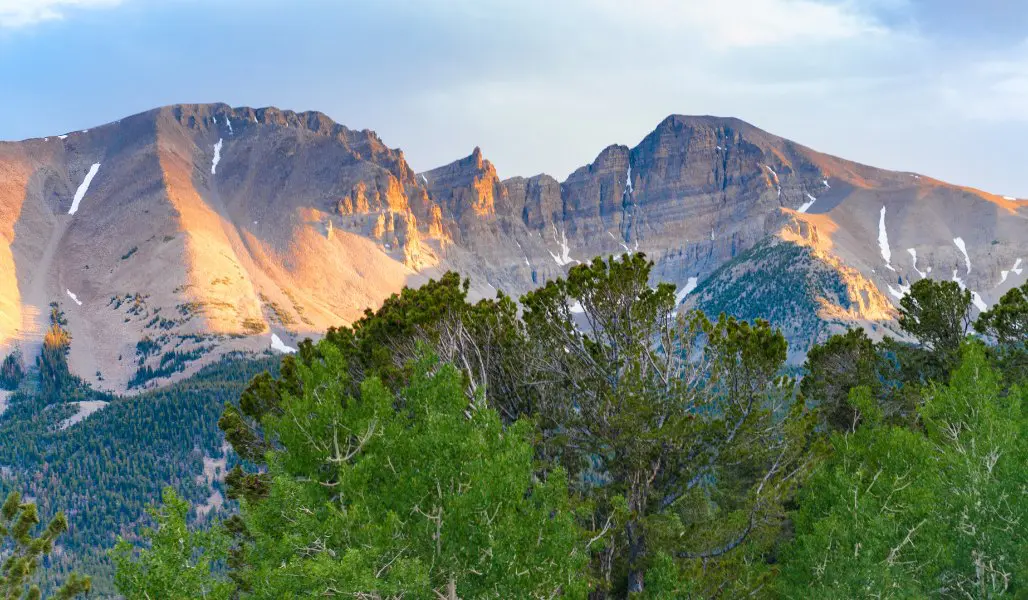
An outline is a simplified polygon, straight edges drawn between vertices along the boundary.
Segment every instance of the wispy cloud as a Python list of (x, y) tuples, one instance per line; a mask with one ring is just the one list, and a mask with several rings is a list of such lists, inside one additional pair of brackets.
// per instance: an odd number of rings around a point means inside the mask
[(997, 57), (974, 62), (950, 73), (941, 92), (949, 107), (962, 116), (980, 120), (995, 121), (1015, 120), (1028, 122), (1028, 38), (1013, 49)]
[(591, 0), (590, 4), (631, 26), (643, 25), (647, 27), (676, 31), (689, 31), (699, 36), (712, 47), (721, 49), (748, 48), (777, 45), (822, 43), (884, 34), (889, 31), (873, 14), (854, 2), (828, 2), (821, 0), (721, 0), (717, 2), (684, 2), (680, 0), (638, 0), (628, 3), (618, 0)]
[(63, 19), (70, 12), (77, 9), (98, 8), (108, 8), (120, 4), (122, 0), (0, 0), (0, 28), (10, 29), (24, 27), (47, 21)]

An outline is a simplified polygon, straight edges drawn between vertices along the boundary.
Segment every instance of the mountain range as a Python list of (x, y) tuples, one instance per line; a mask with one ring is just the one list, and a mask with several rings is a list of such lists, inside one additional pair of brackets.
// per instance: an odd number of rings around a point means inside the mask
[(1028, 243), (1028, 201), (959, 186), (914, 173), (883, 170), (823, 154), (733, 118), (668, 116), (636, 146), (612, 145), (561, 182), (547, 174), (501, 180), (480, 149), (448, 165), (416, 174), (400, 150), (389, 148), (372, 130), (353, 131), (320, 113), (210, 104), (166, 106), (86, 131), (0, 144), (0, 355), (19, 347), (29, 359), (40, 346), (52, 302), (59, 302), (72, 336), (70, 368), (94, 387), (115, 392), (135, 391), (176, 381), (229, 352), (291, 352), (299, 340), (351, 322), (406, 285), (417, 285), (450, 269), (470, 277), (473, 295), (521, 294), (594, 257), (639, 251), (655, 261), (654, 278), (677, 284), (683, 305), (745, 318), (767, 316), (787, 333), (795, 361), (813, 344), (846, 327), (860, 325), (877, 336), (895, 334), (898, 301), (912, 282), (924, 277), (954, 280), (971, 290), (978, 311), (994, 303), (1006, 290), (1024, 283)]

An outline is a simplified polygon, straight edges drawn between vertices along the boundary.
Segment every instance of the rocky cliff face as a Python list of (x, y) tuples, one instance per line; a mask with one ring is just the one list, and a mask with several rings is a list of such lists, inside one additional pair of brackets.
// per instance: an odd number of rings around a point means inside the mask
[(656, 261), (655, 277), (679, 284), (683, 302), (748, 317), (768, 314), (789, 333), (798, 353), (833, 330), (855, 323), (885, 333), (892, 325), (896, 302), (911, 281), (927, 276), (960, 280), (984, 307), (1024, 279), (1023, 259), (1028, 259), (1028, 204), (906, 173), (884, 171), (826, 156), (735, 119), (671, 116), (634, 148), (612, 145), (562, 183), (546, 175), (501, 181), (481, 150), (448, 165), (415, 175), (400, 151), (388, 148), (373, 132), (349, 130), (321, 114), (210, 105), (182, 105), (153, 110), (90, 131), (0, 145), (0, 352), (20, 344), (30, 355), (41, 337), (48, 303), (58, 301), (71, 322), (73, 370), (94, 384), (114, 390), (160, 384), (187, 374), (227, 351), (287, 348), (299, 339), (352, 320), (402, 287), (455, 268), (472, 278), (474, 294), (522, 293), (596, 256), (643, 251)]

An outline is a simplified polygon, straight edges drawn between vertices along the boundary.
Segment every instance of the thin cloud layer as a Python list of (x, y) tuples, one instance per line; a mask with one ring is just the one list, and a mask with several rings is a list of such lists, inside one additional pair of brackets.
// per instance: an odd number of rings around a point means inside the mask
[(71, 12), (77, 9), (104, 8), (109, 8), (120, 4), (121, 0), (0, 0), (0, 28), (14, 29), (28, 26), (43, 22), (63, 19)]

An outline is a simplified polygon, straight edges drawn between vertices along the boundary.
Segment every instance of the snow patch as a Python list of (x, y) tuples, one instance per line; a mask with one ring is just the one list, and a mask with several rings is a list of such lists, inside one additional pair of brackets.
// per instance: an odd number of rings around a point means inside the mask
[(211, 174), (216, 174), (216, 169), (221, 159), (221, 152), (223, 145), (223, 139), (220, 139), (214, 147), (214, 155), (211, 170)]
[(809, 201), (801, 205), (797, 210), (797, 212), (802, 213), (806, 213), (809, 208), (815, 203), (816, 199), (815, 197), (808, 193), (806, 195)]
[(1017, 199), (1017, 198), (1010, 196), (1005, 196), (1003, 197), (1005, 200), (1012, 201), (1016, 201)]
[(271, 336), (271, 349), (272, 349), (281, 353), (288, 354), (296, 353), (298, 349), (287, 346), (274, 332)]
[[(607, 231), (608, 235), (617, 242), (621, 245), (626, 252), (631, 252), (629, 246), (619, 239), (611, 232)], [(636, 242), (636, 248), (638, 243)]]
[(421, 176), (422, 181), (426, 184), (424, 185), (429, 185), (429, 182), (427, 178), (423, 173)]
[(896, 271), (891, 265), (891, 250), (889, 244), (885, 220), (886, 212), (886, 208), (884, 205), (880, 212), (880, 216), (878, 242), (880, 247), (881, 254), (889, 270)]
[(83, 303), (77, 298), (76, 294), (75, 294), (69, 290), (66, 290), (66, 294), (79, 306), (82, 306)]
[(628, 166), (625, 185), (625, 190), (629, 193), (633, 192), (632, 175), (632, 169), (630, 163)]
[(916, 249), (912, 248), (908, 248), (907, 251), (911, 255), (913, 264), (913, 268), (922, 278), (926, 277), (926, 273), (919, 270), (917, 266), (917, 254)]
[(525, 252), (522, 246), (518, 240), (515, 240), (515, 242), (520, 250), (521, 250), (524, 256), (523, 257), (525, 264), (530, 267), (531, 265), (526, 253)]
[(900, 300), (910, 291), (910, 286), (900, 285), (898, 289), (893, 287), (892, 285), (887, 285), (888, 290), (890, 294), (897, 299)]
[(1001, 285), (1006, 282), (1011, 272), (1015, 274), (1020, 275), (1023, 273), (1023, 269), (1021, 268), (1022, 260), (1020, 257), (1015, 262), (1013, 266), (1010, 270), (1005, 270), (1001, 271), (1001, 279), (998, 285)]
[(230, 135), (234, 135), (233, 127), (230, 119), (227, 115), (226, 118), (226, 124), (227, 124)]
[(969, 275), (971, 271), (971, 263), (966, 247), (964, 240), (960, 236), (953, 239), (955, 244), (962, 253), (965, 259), (966, 267), (966, 271)]
[(781, 187), (778, 175), (774, 169), (768, 165), (764, 165), (768, 170), (771, 174), (774, 182), (777, 188), (778, 197), (780, 198), (782, 193)]
[(697, 277), (689, 277), (685, 286), (676, 293), (676, 306), (682, 303), (689, 293), (695, 290), (698, 284), (698, 280)]
[(70, 215), (74, 215), (77, 211), (80, 203), (86, 194), (91, 183), (98, 171), (102, 163), (94, 163), (90, 168), (83, 181), (78, 188), (74, 196), (73, 201), (68, 213)]
[(553, 226), (552, 224), (554, 241), (557, 242), (560, 247), (561, 252), (559, 255), (548, 251), (559, 266), (566, 266), (574, 262), (579, 262), (569, 256), (569, 251), (570, 252), (566, 237), (566, 230), (562, 228), (561, 233), (561, 239), (557, 240), (557, 232), (554, 224)]
[(76, 414), (62, 421), (59, 425), (59, 430), (65, 430), (77, 424), (107, 406), (109, 402), (101, 401), (84, 401), (71, 403), (78, 406)]
[[(972, 302), (979, 311), (984, 312), (988, 310), (988, 306), (977, 292), (972, 290), (971, 292), (972, 296)], [(963, 280), (958, 275), (958, 271), (954, 269), (953, 273), (952, 280), (958, 284), (961, 290), (966, 290), (967, 287)]]
[(56, 136), (61, 140), (63, 140), (67, 139), (68, 135), (66, 134), (64, 135), (60, 135)]
[(831, 187), (828, 182), (827, 180), (823, 180), (824, 187), (830, 189)]

